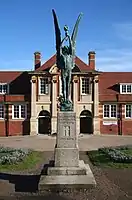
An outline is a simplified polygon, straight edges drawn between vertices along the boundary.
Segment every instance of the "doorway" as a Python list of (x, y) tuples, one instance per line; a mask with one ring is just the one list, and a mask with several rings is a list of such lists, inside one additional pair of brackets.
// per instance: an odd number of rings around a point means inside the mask
[(38, 122), (38, 133), (41, 134), (50, 134), (51, 132), (51, 117), (49, 112), (45, 110), (43, 110), (39, 113)]
[(80, 133), (85, 134), (93, 134), (93, 120), (92, 113), (88, 110), (83, 110), (80, 115)]

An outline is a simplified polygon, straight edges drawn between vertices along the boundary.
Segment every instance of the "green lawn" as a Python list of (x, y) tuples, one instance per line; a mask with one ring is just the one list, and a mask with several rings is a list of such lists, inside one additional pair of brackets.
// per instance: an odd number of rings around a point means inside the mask
[(131, 155), (132, 157), (132, 149), (127, 149), (129, 150), (123, 150), (123, 152), (127, 155)]
[(36, 165), (42, 162), (43, 160), (43, 153), (41, 152), (36, 152), (34, 151), (32, 152), (28, 155), (27, 155), (23, 161), (18, 163), (19, 164), (15, 164), (9, 165), (10, 164), (0, 165), (0, 172), (4, 171), (4, 172), (8, 171), (6, 172), (17, 171), (22, 171), (30, 169), (31, 170), (35, 169)]
[[(104, 153), (97, 151), (92, 151), (88, 152), (88, 154), (89, 158), (93, 165), (102, 167), (106, 167), (119, 168), (132, 168), (132, 163), (120, 163), (112, 162)], [(129, 150), (122, 150), (125, 154), (130, 155), (132, 155), (132, 149), (127, 149)]]

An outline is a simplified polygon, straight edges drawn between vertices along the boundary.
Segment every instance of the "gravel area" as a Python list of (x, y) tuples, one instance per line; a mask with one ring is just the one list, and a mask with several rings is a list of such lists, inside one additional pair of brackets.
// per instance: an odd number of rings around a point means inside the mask
[[(19, 174), (15, 175), (9, 175), (0, 173), (0, 200), (13, 199), (28, 200), (32, 199), (37, 200), (37, 199), (50, 200), (54, 199), (55, 200), (110, 200), (132, 200), (132, 170), (130, 169), (121, 169), (103, 168), (99, 168), (92, 165), (89, 161), (88, 157), (85, 152), (80, 152), (80, 159), (84, 159), (85, 163), (89, 163), (92, 170), (94, 174), (97, 184), (96, 188), (86, 190), (82, 191), (62, 192), (56, 193), (51, 193), (46, 191), (42, 193), (36, 192), (38, 183), (39, 181), (39, 171), (41, 171), (41, 167), (37, 169), (37, 173), (36, 170), (31, 169), (31, 171), (24, 173), (20, 175)], [(47, 157), (44, 161), (45, 165), (47, 163), (49, 159), (53, 159), (53, 152), (44, 152), (44, 158)]]

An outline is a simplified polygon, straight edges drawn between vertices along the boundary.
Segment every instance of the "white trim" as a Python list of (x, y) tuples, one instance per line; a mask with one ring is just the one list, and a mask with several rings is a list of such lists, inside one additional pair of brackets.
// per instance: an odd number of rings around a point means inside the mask
[(9, 83), (0, 83), (0, 85), (7, 85), (7, 92), (0, 92), (0, 94), (9, 94)]
[[(125, 104), (125, 119), (132, 119), (132, 104)], [(131, 117), (126, 117), (126, 105), (130, 105), (131, 107)]]
[[(120, 83), (120, 94), (132, 94), (132, 83)], [(127, 86), (126, 88), (126, 92), (122, 92), (122, 88), (125, 84), (125, 86), (130, 85), (131, 85), (131, 92), (127, 92)]]
[[(103, 107), (103, 119), (117, 119), (117, 105), (115, 104), (104, 104)], [(104, 117), (104, 107), (105, 105), (109, 105), (109, 117)], [(116, 107), (116, 117), (111, 117), (111, 105), (115, 105)]]
[[(27, 104), (21, 104), (18, 103), (14, 104), (12, 106), (12, 119), (19, 120), (27, 119)], [(16, 105), (17, 106), (18, 104), (19, 108), (19, 118), (14, 117), (14, 106)], [(24, 105), (25, 107), (25, 118), (22, 118), (21, 115), (21, 106)]]
[[(46, 77), (39, 77), (38, 82), (39, 84), (38, 85), (39, 89), (38, 90), (39, 95), (49, 95), (49, 79)], [(48, 93), (46, 94), (42, 94), (41, 91), (41, 86), (40, 82), (41, 83), (40, 79), (47, 79), (48, 81)]]
[[(86, 94), (87, 93), (82, 93), (82, 79), (89, 79), (89, 77), (80, 77), (80, 93), (83, 97), (84, 96), (91, 94), (89, 93)], [(90, 92), (90, 80), (89, 82), (89, 92)]]
[(4, 120), (5, 119), (5, 112), (4, 105), (2, 104), (1, 103), (0, 106), (2, 105), (3, 106), (3, 115), (4, 117), (2, 119), (0, 116), (0, 120)]
[(41, 95), (43, 95), (39, 92), (41, 91), (40, 88), (40, 80), (41, 78), (39, 76), (38, 81), (38, 88), (39, 86), (38, 90), (38, 94)]
[(59, 95), (63, 95), (62, 90), (62, 83), (61, 76), (59, 76)]

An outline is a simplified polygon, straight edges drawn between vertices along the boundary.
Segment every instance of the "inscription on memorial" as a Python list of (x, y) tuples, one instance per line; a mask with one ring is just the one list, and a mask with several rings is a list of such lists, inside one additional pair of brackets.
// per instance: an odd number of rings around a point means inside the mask
[(76, 122), (72, 119), (74, 118), (70, 119), (61, 119), (60, 122)]
[(60, 140), (76, 140), (72, 137), (66, 137), (68, 138), (64, 137), (61, 137)]
[(64, 136), (68, 136), (66, 137), (70, 136), (70, 126), (64, 126)]

